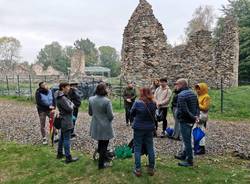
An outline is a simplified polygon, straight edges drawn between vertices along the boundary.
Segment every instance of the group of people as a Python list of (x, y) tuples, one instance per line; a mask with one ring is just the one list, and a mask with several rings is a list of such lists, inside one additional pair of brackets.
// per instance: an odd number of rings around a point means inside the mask
[[(60, 159), (66, 157), (65, 163), (73, 162), (78, 160), (78, 158), (72, 158), (70, 151), (70, 142), (72, 138), (77, 137), (74, 130), (76, 121), (78, 114), (78, 110), (81, 104), (81, 98), (75, 83), (70, 84), (66, 82), (59, 84), (59, 89), (55, 91), (51, 90), (45, 82), (40, 82), (39, 87), (36, 91), (36, 96), (35, 94), (36, 99), (37, 109), (40, 121), (41, 132), (42, 136), (42, 140), (44, 145), (48, 144), (48, 141), (45, 128), (46, 128), (46, 117), (51, 118), (51, 114), (53, 119), (56, 109), (58, 109), (59, 113), (61, 127), (60, 131), (60, 137), (57, 141), (58, 141), (58, 149), (57, 158)], [(57, 132), (55, 129), (55, 135)], [(64, 149), (64, 154), (63, 154), (63, 147)]]
[[(194, 86), (195, 92), (192, 91), (188, 84), (188, 80), (184, 79), (180, 79), (175, 82), (173, 93), (167, 84), (168, 82), (166, 78), (163, 78), (159, 80), (154, 80), (152, 86), (149, 88), (144, 88), (140, 89), (140, 96), (138, 100), (136, 100), (136, 92), (135, 87), (132, 82), (128, 82), (128, 85), (124, 91), (123, 95), (126, 114), (125, 113), (127, 126), (129, 121), (132, 122), (132, 127), (134, 131), (134, 144), (135, 164), (135, 168), (134, 172), (136, 176), (141, 176), (141, 167), (140, 158), (142, 151), (142, 146), (145, 145), (147, 150), (149, 162), (148, 171), (150, 175), (154, 175), (155, 159), (153, 137), (157, 137), (158, 121), (162, 121), (162, 129), (160, 137), (163, 138), (167, 137), (173, 139), (183, 141), (183, 147), (179, 154), (175, 155), (176, 159), (183, 160), (179, 164), (179, 166), (193, 166), (193, 156), (192, 133), (193, 127), (199, 127), (205, 133), (208, 117), (208, 113), (211, 101), (211, 99), (208, 93), (208, 87), (206, 83), (200, 83)], [(170, 105), (175, 122), (172, 134), (167, 131), (168, 127), (167, 116)], [(197, 155), (205, 154), (205, 137), (203, 137), (199, 143), (198, 149), (194, 149), (194, 154)], [(158, 117), (160, 113), (161, 118), (156, 118)]]
[[(141, 166), (141, 162), (142, 146), (145, 145), (148, 156), (148, 174), (153, 176), (155, 171), (155, 160), (154, 137), (157, 137), (158, 121), (162, 121), (162, 130), (160, 136), (162, 138), (169, 137), (169, 138), (183, 141), (183, 149), (174, 157), (183, 161), (179, 163), (179, 166), (193, 166), (192, 129), (199, 126), (205, 132), (208, 116), (208, 112), (211, 99), (208, 94), (208, 87), (205, 83), (201, 83), (194, 86), (196, 93), (190, 88), (186, 79), (180, 79), (175, 82), (173, 93), (169, 86), (166, 77), (159, 80), (155, 80), (151, 87), (144, 87), (139, 90), (139, 97), (137, 100), (137, 91), (133, 82), (129, 82), (123, 93), (125, 112), (126, 126), (132, 125), (133, 131), (133, 136), (134, 156), (135, 162), (134, 173), (137, 177), (142, 175)], [(76, 103), (72, 97), (71, 92), (75, 88), (68, 83), (60, 83), (58, 91), (53, 94), (48, 88), (45, 82), (39, 84), (36, 97), (37, 101), (37, 106), (41, 124), (41, 131), (44, 143), (46, 143), (45, 126), (45, 120), (47, 115), (57, 107), (59, 111), (59, 115), (62, 119), (61, 133), (58, 148), (57, 158), (62, 158), (66, 155), (66, 164), (75, 161), (79, 158), (72, 158), (70, 152), (70, 139), (74, 131), (74, 123), (76, 120), (78, 110), (80, 103)], [(94, 140), (98, 141), (98, 151), (99, 155), (98, 168), (101, 169), (109, 167), (112, 165), (107, 155), (109, 142), (115, 135), (112, 122), (114, 118), (111, 101), (108, 97), (108, 90), (105, 83), (101, 83), (96, 87), (95, 96), (89, 98), (89, 114), (92, 118), (90, 126), (90, 135)], [(172, 110), (175, 121), (174, 131), (171, 135), (167, 133), (168, 125), (167, 116), (170, 105)], [(199, 149), (195, 151), (195, 154), (205, 154), (205, 137), (200, 142)], [(155, 116), (161, 116), (160, 120)]]

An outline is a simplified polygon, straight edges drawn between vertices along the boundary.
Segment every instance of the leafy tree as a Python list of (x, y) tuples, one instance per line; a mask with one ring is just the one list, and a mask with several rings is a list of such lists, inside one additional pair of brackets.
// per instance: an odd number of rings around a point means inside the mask
[(52, 42), (51, 44), (47, 45), (40, 51), (37, 57), (37, 63), (40, 63), (44, 65), (44, 69), (47, 69), (49, 65), (50, 66), (54, 67), (55, 69), (64, 73), (65, 74), (67, 74), (68, 70), (68, 67), (70, 67), (70, 48), (66, 47), (64, 50), (62, 47), (58, 42)]
[(197, 8), (196, 8), (192, 18), (188, 23), (188, 25), (186, 29), (185, 28), (185, 33), (187, 38), (191, 35), (197, 31), (202, 30), (211, 30), (214, 22), (215, 16), (213, 7), (211, 6), (205, 5), (207, 6), (200, 6)]
[(7, 70), (11, 69), (12, 70), (14, 65), (20, 58), (19, 53), (21, 46), (20, 41), (15, 38), (11, 37), (1, 37), (0, 40), (0, 64), (1, 68)]
[[(235, 17), (238, 23), (240, 32), (240, 55), (239, 59), (240, 59), (239, 73), (239, 77), (240, 81), (242, 81), (246, 80), (250, 81), (250, 29), (250, 1), (248, 0), (228, 0), (229, 4), (227, 6), (223, 6), (222, 11), (223, 11), (225, 15), (227, 15)], [(215, 31), (215, 35), (219, 33), (219, 31), (223, 25), (223, 18), (220, 18), (217, 24), (217, 27)]]
[(118, 76), (120, 73), (121, 68), (121, 64), (119, 60), (119, 55), (117, 53), (116, 49), (109, 46), (101, 46), (103, 47), (99, 47), (100, 54), (101, 66), (103, 66), (111, 69), (111, 76), (114, 77)]
[(63, 50), (65, 57), (66, 57), (70, 60), (73, 55), (75, 51), (75, 48), (72, 46), (65, 46), (65, 48)]
[(98, 51), (95, 47), (95, 44), (92, 42), (87, 38), (88, 39), (84, 39), (76, 40), (74, 44), (75, 48), (80, 50), (84, 51), (85, 55), (85, 58), (86, 66), (93, 66), (98, 64)]

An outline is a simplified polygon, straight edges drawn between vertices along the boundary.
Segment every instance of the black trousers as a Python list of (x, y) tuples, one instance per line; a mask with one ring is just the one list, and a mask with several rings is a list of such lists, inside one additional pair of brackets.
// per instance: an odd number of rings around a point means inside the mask
[(162, 132), (165, 132), (166, 129), (168, 124), (167, 120), (167, 116), (168, 108), (167, 107), (165, 108), (160, 108), (161, 111), (162, 109), (163, 115), (163, 121), (162, 128)]
[(125, 115), (127, 125), (130, 121), (131, 124), (133, 121), (132, 117), (131, 119), (130, 111), (133, 105), (133, 103), (129, 103), (131, 104), (126, 104), (125, 107)]
[(71, 132), (73, 135), (75, 126), (77, 120), (79, 108), (75, 107), (74, 106), (73, 112), (73, 116), (76, 118), (73, 122), (74, 127)]
[(98, 166), (99, 168), (103, 168), (104, 166), (105, 160), (106, 162), (107, 154), (107, 150), (109, 142), (109, 140), (100, 140), (98, 141), (98, 145), (99, 161)]

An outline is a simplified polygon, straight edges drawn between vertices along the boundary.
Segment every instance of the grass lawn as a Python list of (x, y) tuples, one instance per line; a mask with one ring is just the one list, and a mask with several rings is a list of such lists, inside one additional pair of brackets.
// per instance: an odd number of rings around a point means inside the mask
[(231, 121), (250, 120), (250, 113), (249, 109), (250, 105), (250, 86), (240, 86), (242, 87), (228, 89), (224, 91), (223, 113), (221, 113), (221, 101), (220, 94), (221, 96), (220, 90), (212, 90), (211, 89), (210, 94), (212, 98), (212, 105), (210, 111), (210, 116), (212, 119), (229, 120)]
[[(46, 146), (21, 145), (13, 143), (7, 143), (0, 141), (0, 183), (9, 184), (26, 184), (43, 183), (50, 184), (63, 183), (85, 183), (83, 184), (94, 183), (110, 184), (114, 183), (131, 184), (141, 183), (145, 184), (150, 183), (162, 183), (166, 184), (187, 183), (197, 184), (195, 183), (214, 184), (228, 183), (235, 184), (246, 184), (250, 182), (250, 162), (245, 161), (230, 157), (209, 157), (196, 159), (196, 165), (192, 168), (182, 168), (177, 166), (177, 161), (171, 158), (162, 156), (163, 157), (157, 159), (157, 170), (155, 176), (151, 177), (144, 172), (142, 178), (136, 178), (132, 173), (133, 163), (133, 159), (119, 160), (115, 160), (113, 163), (113, 167), (108, 169), (99, 171), (95, 162), (91, 160), (89, 155), (74, 152), (74, 155), (78, 155), (80, 159), (78, 162), (66, 165), (62, 160), (56, 160), (54, 150)], [(146, 163), (145, 159), (143, 159), (143, 165), (147, 164)]]

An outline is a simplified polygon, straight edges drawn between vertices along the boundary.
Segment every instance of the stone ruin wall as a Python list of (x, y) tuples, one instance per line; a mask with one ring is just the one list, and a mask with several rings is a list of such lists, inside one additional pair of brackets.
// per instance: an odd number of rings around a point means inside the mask
[(238, 28), (232, 18), (226, 18), (226, 23), (218, 43), (214, 44), (211, 32), (205, 30), (201, 30), (191, 35), (186, 45), (181, 45), (173, 48), (167, 44), (167, 39), (162, 26), (155, 17), (151, 5), (145, 0), (140, 0), (140, 3), (134, 12), (125, 29), (124, 34), (122, 50), (122, 76), (125, 81), (131, 80), (135, 81), (140, 86), (149, 86), (154, 78), (167, 77), (171, 85), (176, 80), (183, 77), (189, 79), (191, 85), (200, 82), (207, 82), (209, 86), (215, 88), (219, 87), (221, 79), (222, 78), (225, 87), (238, 86), (238, 75), (239, 47)]
[(72, 58), (71, 59), (70, 75), (72, 80), (80, 79), (84, 77), (85, 75), (85, 56), (84, 52), (80, 50), (76, 50), (73, 54)]
[(225, 25), (222, 33), (219, 40), (216, 44), (215, 47), (214, 55), (216, 70), (216, 74), (217, 80), (215, 81), (220, 81), (222, 77), (224, 84), (224, 85), (229, 87), (234, 86), (238, 86), (238, 80), (239, 58), (239, 30), (236, 21), (231, 17), (226, 17), (225, 20)]

